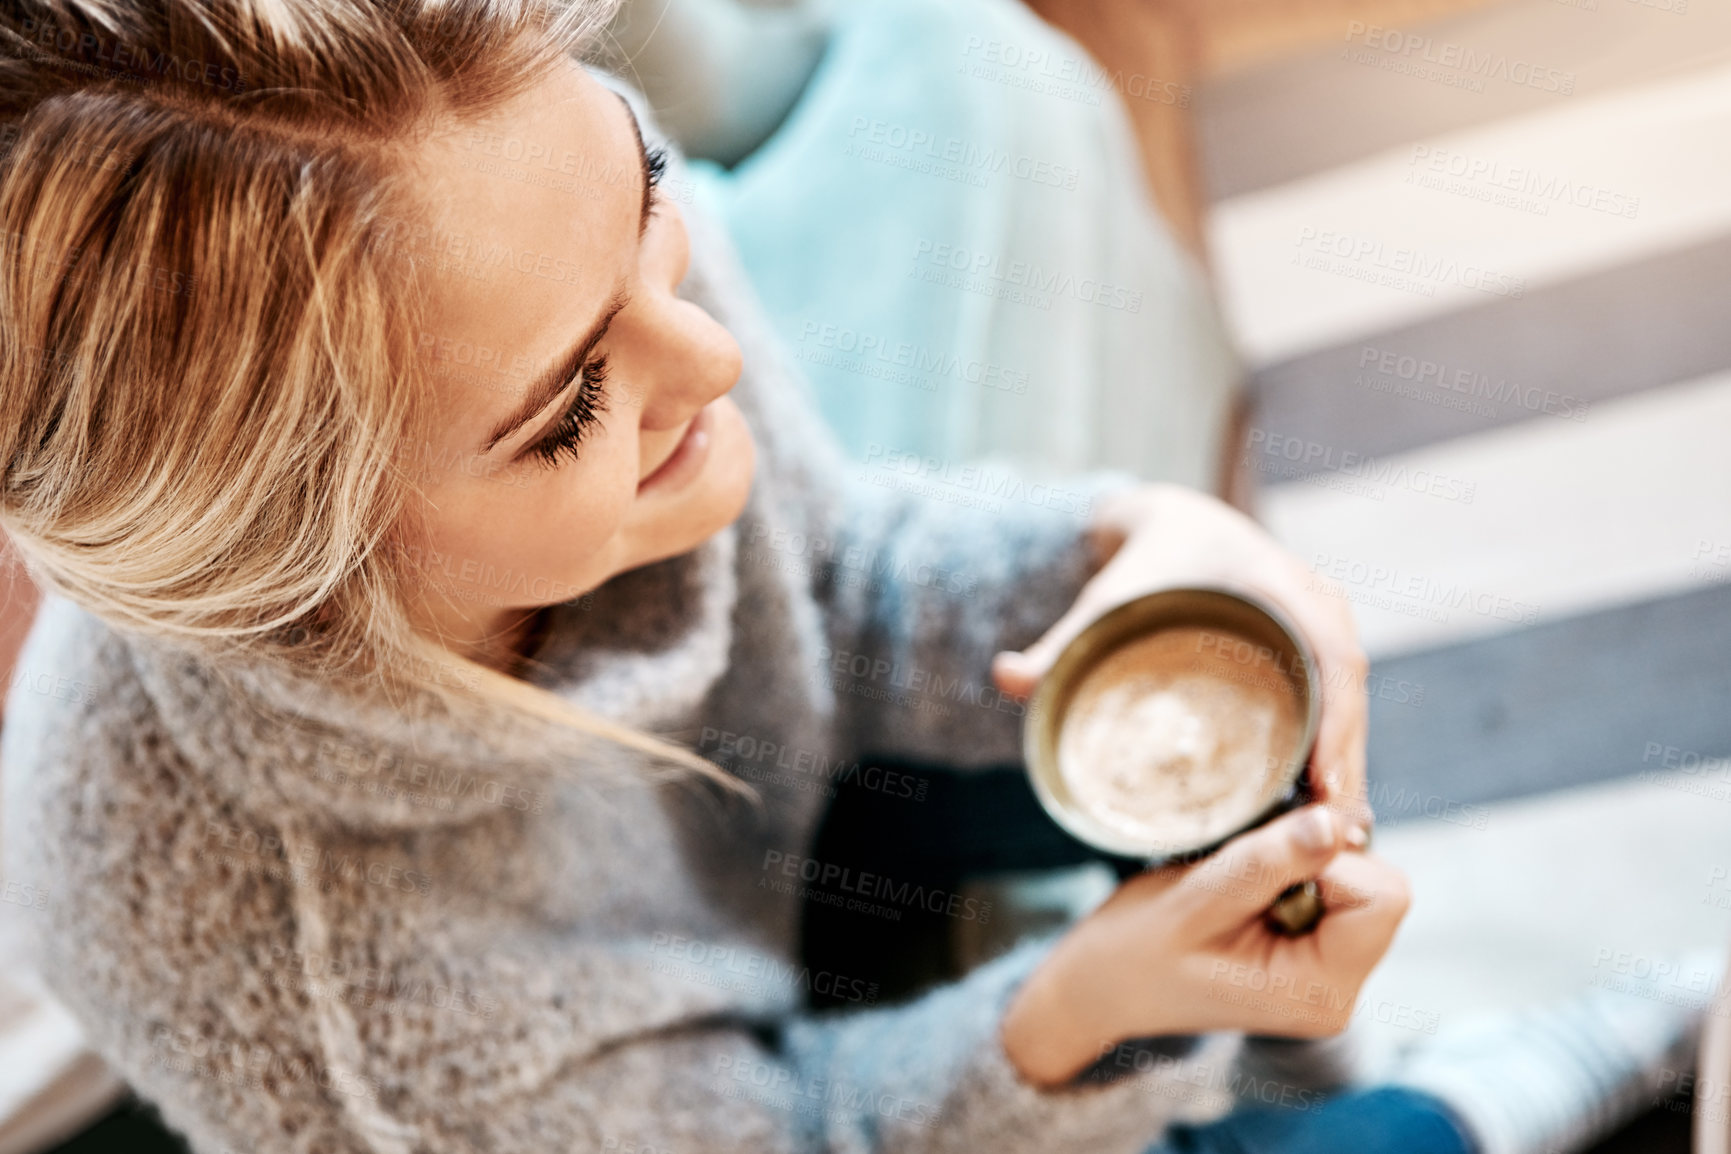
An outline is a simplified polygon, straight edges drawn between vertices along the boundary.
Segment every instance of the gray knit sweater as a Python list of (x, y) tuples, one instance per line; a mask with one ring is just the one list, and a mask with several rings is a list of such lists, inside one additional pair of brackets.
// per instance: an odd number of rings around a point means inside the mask
[[(988, 915), (976, 904), (808, 859), (826, 778), (867, 750), (969, 766), (1016, 759), (1021, 708), (989, 687), (991, 653), (1027, 643), (1062, 613), (1084, 580), (1084, 502), (922, 463), (919, 495), (842, 462), (802, 398), (799, 376), (768, 330), (723, 238), (691, 213), (695, 261), (684, 290), (730, 328), (746, 351), (738, 398), (757, 437), (761, 464), (745, 517), (689, 555), (624, 575), (556, 611), (535, 680), (612, 718), (687, 740), (756, 787), (762, 804), (744, 805), (606, 750), (559, 764), (533, 725), (443, 726), (261, 663), (232, 669), (117, 630), (59, 597), (46, 600), (21, 659), (21, 675), (77, 691), (13, 695), (3, 737), (6, 874), (50, 895), (37, 917), (43, 970), (100, 1052), (204, 1154), (655, 1151), (1139, 1151), (1174, 1118), (1216, 1112), (1218, 1076), (1236, 1041), (1212, 1038), (1185, 1059), (1123, 1062), (1115, 1077), (1046, 1092), (1020, 1082), (997, 1037), (1005, 1002), (1049, 946), (1032, 942), (905, 1006), (876, 1006), (872, 974), (810, 974), (796, 961), (798, 907), (810, 898), (889, 920), (913, 902), (966, 919)], [(818, 1016), (800, 1008), (809, 989), (839, 991), (856, 1009)], [(1118, 482), (1096, 477), (1067, 495)]]

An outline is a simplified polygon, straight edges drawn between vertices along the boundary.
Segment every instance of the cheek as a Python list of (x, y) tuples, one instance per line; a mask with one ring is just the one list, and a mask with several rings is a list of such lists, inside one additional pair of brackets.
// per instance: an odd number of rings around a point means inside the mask
[(462, 587), (453, 590), (467, 603), (501, 607), (518, 607), (569, 600), (600, 583), (613, 571), (621, 544), (620, 529), (635, 496), (637, 465), (635, 439), (599, 435), (585, 442), (575, 463), (565, 456), (551, 469), (532, 462), (485, 476), (467, 476), (440, 487), (428, 523), (433, 548), (445, 555), (439, 584)]

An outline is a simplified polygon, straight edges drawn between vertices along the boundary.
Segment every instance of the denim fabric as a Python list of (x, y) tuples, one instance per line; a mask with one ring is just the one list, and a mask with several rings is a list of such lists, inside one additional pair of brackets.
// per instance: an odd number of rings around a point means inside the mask
[(1174, 1128), (1164, 1142), (1151, 1148), (1147, 1154), (1477, 1154), (1477, 1148), (1451, 1110), (1431, 1095), (1399, 1087), (1382, 1087), (1337, 1095), (1315, 1110), (1301, 1111), (1268, 1106), (1240, 1110), (1213, 1124)]

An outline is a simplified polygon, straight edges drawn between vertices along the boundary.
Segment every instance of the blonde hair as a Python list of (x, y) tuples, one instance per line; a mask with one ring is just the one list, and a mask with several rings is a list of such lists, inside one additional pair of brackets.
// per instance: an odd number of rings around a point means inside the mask
[(483, 116), (595, 42), (617, 0), (53, 0), (8, 5), (0, 25), (0, 235), (0, 460), (0, 520), (36, 580), (120, 628), (165, 638), (220, 658), (265, 658), (311, 676), (446, 704), (499, 704), (713, 773), (704, 759), (577, 709), (552, 694), (458, 655), (412, 628), (403, 596), (418, 577), (395, 536), (415, 483), (401, 449), (422, 442), (426, 369), (414, 353), (420, 310), (402, 240), (425, 211), (412, 196), (409, 149), (437, 126)]

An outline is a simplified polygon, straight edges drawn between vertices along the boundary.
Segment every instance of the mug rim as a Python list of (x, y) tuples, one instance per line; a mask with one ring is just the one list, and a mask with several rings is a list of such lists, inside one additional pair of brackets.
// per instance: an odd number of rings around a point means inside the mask
[[(1307, 772), (1320, 720), (1319, 674), (1313, 646), (1287, 614), (1256, 591), (1221, 583), (1173, 586), (1138, 595), (1108, 609), (1068, 642), (1031, 696), (1023, 728), (1024, 767), (1042, 808), (1064, 830), (1092, 847), (1118, 856), (1143, 859), (1155, 864), (1199, 857), (1309, 799)], [(1243, 633), (1202, 614), (1187, 622), (1180, 607), (1185, 600), (1231, 604), (1238, 611), (1259, 615), (1285, 641), (1294, 669), (1301, 670), (1305, 719), (1301, 735), (1280, 774), (1282, 787), (1268, 806), (1223, 836), (1199, 845), (1156, 844), (1115, 830), (1061, 796), (1055, 783), (1061, 782), (1056, 747), (1070, 695), (1101, 659), (1138, 637), (1152, 636), (1168, 628), (1212, 624), (1226, 632)], [(1138, 629), (1136, 623), (1171, 611), (1174, 619), (1150, 629)]]

